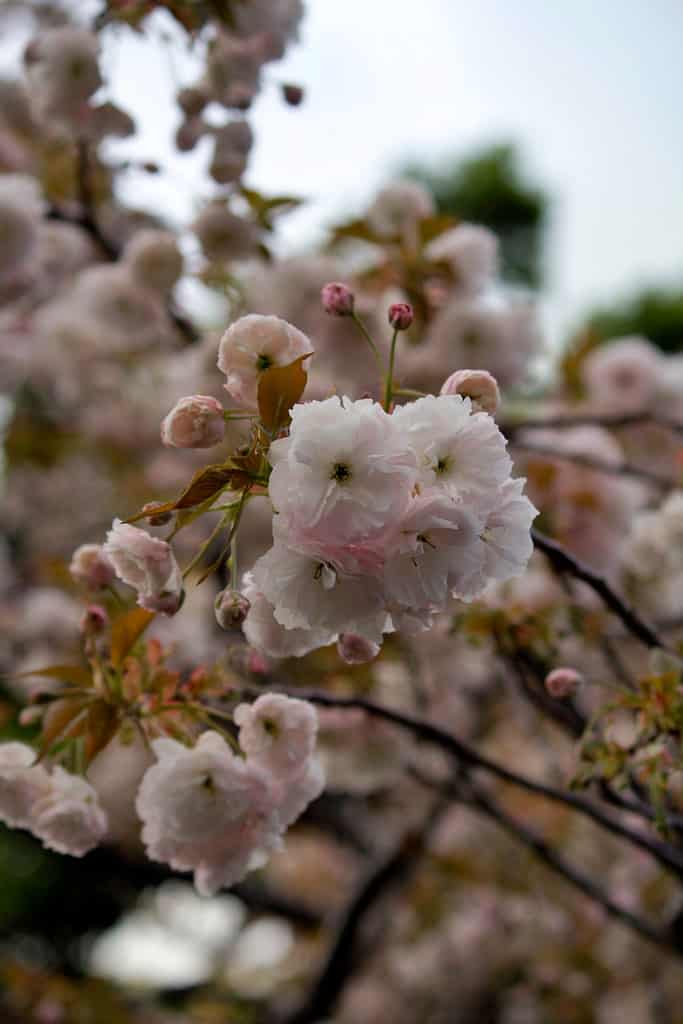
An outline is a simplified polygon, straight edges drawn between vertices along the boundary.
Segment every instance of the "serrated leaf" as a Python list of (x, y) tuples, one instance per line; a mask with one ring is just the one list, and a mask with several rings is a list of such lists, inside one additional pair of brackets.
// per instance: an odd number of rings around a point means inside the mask
[(112, 625), (111, 638), (111, 662), (116, 667), (120, 666), (137, 641), (154, 617), (155, 613), (143, 608), (134, 608), (116, 619)]
[(151, 512), (142, 511), (127, 519), (126, 523), (133, 523), (145, 518), (169, 512), (196, 507), (215, 497), (229, 485), (234, 489), (240, 489), (250, 482), (250, 478), (236, 461), (230, 460), (222, 464), (213, 464), (199, 469), (179, 497), (168, 502), (155, 505)]
[(266, 370), (260, 375), (258, 383), (258, 401), (259, 413), (262, 424), (269, 433), (273, 434), (287, 424), (291, 408), (298, 402), (304, 391), (307, 380), (307, 374), (303, 367), (303, 361), (309, 356), (303, 356), (284, 367), (272, 367)]

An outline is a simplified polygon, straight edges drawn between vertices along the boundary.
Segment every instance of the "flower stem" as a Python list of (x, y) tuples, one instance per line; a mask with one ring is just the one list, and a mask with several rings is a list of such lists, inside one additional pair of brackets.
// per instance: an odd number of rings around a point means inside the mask
[(383, 377), (384, 371), (383, 361), (378, 349), (364, 324), (355, 312), (351, 312), (351, 318), (357, 326), (371, 349), (375, 358), (380, 376), (380, 380)]
[(389, 363), (386, 381), (384, 404), (385, 411), (389, 413), (393, 394), (393, 374), (397, 339), (399, 331), (396, 329), (393, 334), (390, 350)]

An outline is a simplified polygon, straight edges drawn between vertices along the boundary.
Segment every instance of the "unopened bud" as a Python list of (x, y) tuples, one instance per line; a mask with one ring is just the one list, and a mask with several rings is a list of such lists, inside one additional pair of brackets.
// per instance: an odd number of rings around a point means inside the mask
[(354, 311), (355, 298), (353, 293), (345, 284), (338, 282), (325, 284), (321, 291), (321, 296), (323, 307), (328, 314), (339, 316), (351, 316)]
[(162, 503), (153, 502), (143, 505), (142, 512), (147, 518), (149, 525), (159, 527), (167, 524), (173, 517), (173, 512), (169, 511), (158, 512), (154, 511), (163, 507)]
[(560, 667), (553, 670), (546, 676), (545, 683), (545, 687), (548, 693), (553, 697), (557, 699), (564, 699), (573, 696), (579, 686), (583, 681), (583, 676), (574, 669), (566, 667)]
[(351, 665), (366, 663), (374, 659), (379, 653), (380, 649), (379, 645), (357, 634), (351, 633), (341, 633), (337, 643), (337, 649), (342, 660)]
[(222, 406), (218, 400), (210, 396), (194, 395), (180, 399), (161, 423), (161, 440), (164, 445), (180, 448), (204, 448), (211, 447), (221, 442), (224, 437), (225, 425)]
[(411, 305), (407, 303), (395, 303), (390, 306), (388, 313), (389, 324), (397, 331), (407, 330), (413, 324), (414, 314), (413, 309)]
[(83, 634), (88, 635), (95, 635), (104, 631), (108, 624), (108, 616), (105, 608), (98, 605), (88, 605), (84, 611), (80, 621), (80, 629)]
[(457, 394), (471, 399), (474, 412), (481, 411), (494, 415), (499, 405), (500, 395), (498, 385), (495, 379), (488, 371), (464, 369), (456, 371), (447, 378), (439, 392), (443, 395), (453, 395)]
[(95, 590), (105, 587), (112, 583), (115, 577), (115, 568), (101, 546), (97, 544), (85, 544), (77, 548), (73, 555), (69, 568), (70, 574), (76, 582), (83, 584), (90, 589)]
[(250, 601), (242, 594), (236, 590), (226, 589), (217, 595), (214, 605), (216, 620), (219, 626), (225, 630), (239, 629), (246, 618), (251, 606)]
[(281, 87), (283, 98), (288, 105), (295, 107), (299, 106), (303, 100), (304, 96), (304, 91), (302, 87), (295, 84), (287, 83), (283, 83)]

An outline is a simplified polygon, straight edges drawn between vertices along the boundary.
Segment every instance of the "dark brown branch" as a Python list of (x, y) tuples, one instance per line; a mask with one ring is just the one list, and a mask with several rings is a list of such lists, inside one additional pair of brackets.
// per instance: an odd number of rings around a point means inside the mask
[[(492, 798), (478, 787), (468, 783), (468, 793), (464, 800), (466, 804), (491, 819), (534, 853), (537, 857), (616, 919), (627, 925), (644, 938), (679, 955), (683, 955), (683, 947), (672, 927), (657, 927), (611, 899), (596, 882), (575, 867), (552, 847), (534, 830), (510, 815)], [(453, 799), (463, 800), (461, 792), (456, 788), (449, 787), (447, 791)]]
[(663, 490), (675, 488), (674, 480), (623, 461), (612, 463), (582, 453), (565, 451), (553, 446), (517, 440), (514, 436), (509, 443), (521, 451), (557, 460), (570, 462), (590, 470), (610, 475), (631, 477), (642, 480)]
[(376, 863), (362, 880), (355, 894), (339, 922), (334, 942), (323, 967), (309, 996), (301, 1007), (285, 1019), (284, 1024), (313, 1024), (329, 1016), (353, 970), (358, 936), (361, 926), (367, 915), (391, 886), (400, 883), (415, 866), (427, 835), (431, 832), (437, 814), (430, 812), (430, 819), (420, 833), (410, 832), (390, 854)]
[(555, 788), (520, 775), (482, 755), (456, 736), (441, 729), (430, 722), (378, 704), (361, 697), (339, 697), (316, 691), (297, 691), (296, 695), (317, 705), (327, 707), (360, 709), (375, 717), (391, 723), (411, 732), (416, 738), (439, 747), (455, 758), (459, 765), (482, 770), (494, 777), (525, 791), (576, 810), (607, 831), (624, 839), (646, 852), (679, 878), (683, 878), (683, 852), (667, 843), (629, 828), (612, 815), (580, 795)]
[(648, 648), (658, 648), (667, 649), (666, 645), (653, 628), (648, 625), (612, 588), (605, 579), (586, 566), (568, 552), (558, 543), (532, 527), (531, 533), (535, 547), (545, 555), (556, 569), (586, 583), (601, 599), (606, 606), (618, 617), (629, 632)]

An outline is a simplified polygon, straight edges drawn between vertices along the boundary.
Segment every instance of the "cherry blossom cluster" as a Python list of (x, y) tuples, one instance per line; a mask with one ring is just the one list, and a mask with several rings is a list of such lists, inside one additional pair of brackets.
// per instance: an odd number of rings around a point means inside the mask
[[(364, 638), (376, 654), (384, 633), (397, 629), (416, 631), (429, 628), (434, 614), (445, 607), (450, 597), (471, 600), (482, 594), (488, 585), (523, 573), (531, 553), (530, 526), (536, 511), (523, 493), (524, 480), (513, 480), (505, 440), (490, 414), (473, 411), (471, 399), (456, 394), (424, 397), (388, 412), (371, 399), (330, 398), (294, 406), (289, 436), (273, 442), (269, 455), (273, 469), (268, 490), (274, 507), (274, 546), (257, 561), (247, 587), (253, 604), (244, 626), (249, 641), (273, 655), (289, 650), (295, 636), (298, 654), (351, 634)], [(271, 630), (263, 630), (263, 618), (272, 614)]]
[[(135, 808), (142, 826), (141, 835), (149, 857), (179, 870), (193, 870), (198, 891), (208, 895), (239, 880), (282, 842), (284, 832), (322, 791), (325, 777), (315, 751), (318, 724), (316, 712), (310, 703), (276, 694), (264, 694), (252, 704), (239, 704), (233, 713), (239, 741), (234, 749), (220, 732), (208, 729), (191, 744), (163, 735), (149, 739), (141, 723), (140, 728), (153, 755), (147, 753), (138, 789), (123, 795)], [(30, 829), (49, 849), (80, 857), (110, 836), (110, 825), (98, 791), (103, 779), (95, 757), (88, 771), (90, 780), (55, 763), (46, 766), (34, 749), (21, 742), (0, 744), (0, 820), (11, 827)]]
[[(273, 656), (296, 655), (337, 640), (347, 661), (366, 660), (378, 652), (384, 632), (426, 629), (451, 597), (470, 600), (481, 595), (488, 585), (522, 573), (531, 554), (530, 526), (536, 511), (523, 493), (524, 480), (513, 480), (504, 437), (486, 408), (493, 410), (497, 403), (497, 386), (490, 374), (460, 371), (447, 380), (440, 396), (427, 396), (387, 411), (377, 401), (336, 396), (294, 405), (288, 434), (273, 441), (268, 450), (274, 543), (244, 580), (244, 594), (252, 604), (243, 627), (250, 644)], [(245, 405), (255, 409), (259, 377), (270, 368), (307, 360), (314, 349), (303, 333), (279, 318), (249, 315), (228, 329), (220, 345), (218, 365), (225, 374), (228, 393)], [(326, 287), (322, 298), (332, 312), (350, 315), (353, 305), (341, 284)]]

